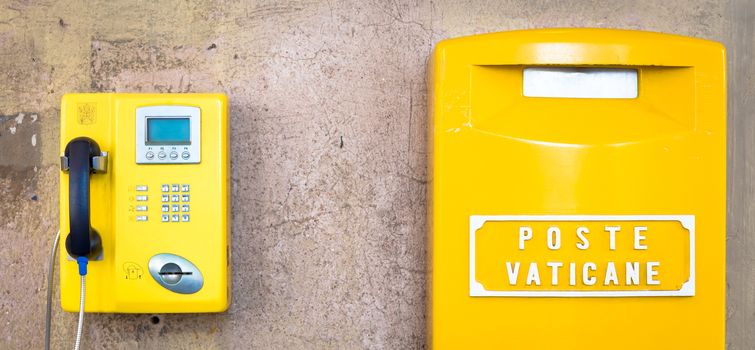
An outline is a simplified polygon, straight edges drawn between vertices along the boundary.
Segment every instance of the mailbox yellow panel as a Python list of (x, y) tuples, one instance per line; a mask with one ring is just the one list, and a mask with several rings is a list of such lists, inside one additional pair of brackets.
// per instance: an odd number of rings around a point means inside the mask
[[(229, 214), (229, 142), (227, 100), (223, 94), (104, 94), (68, 94), (63, 97), (61, 109), (61, 155), (70, 139), (84, 136), (93, 139), (108, 156), (108, 172), (91, 176), (91, 225), (101, 235), (103, 251), (102, 260), (89, 260), (85, 312), (147, 313), (218, 312), (227, 310), (230, 300)], [(76, 261), (70, 259), (64, 244), (69, 225), (68, 173), (60, 172), (60, 223), (61, 233), (60, 266), (61, 304), (65, 311), (78, 311), (80, 281)], [(196, 112), (196, 124), (192, 121), (192, 145), (173, 147), (157, 144), (140, 149), (145, 137), (166, 137), (158, 134), (143, 136), (146, 126), (138, 122), (160, 115), (170, 118), (189, 118), (181, 113), (170, 115), (173, 107), (187, 107)], [(176, 255), (191, 262), (201, 274), (202, 284), (198, 291), (178, 293), (161, 286), (148, 270), (152, 257), (166, 253)], [(139, 115), (144, 107), (169, 107), (162, 112), (154, 110)], [(164, 152), (164, 162), (157, 162)], [(139, 161), (140, 156), (150, 158)]]
[(429, 68), (429, 143), (428, 342), (437, 349), (723, 349), (725, 333), (725, 168), (726, 164), (725, 51), (719, 43), (680, 36), (634, 31), (587, 29), (556, 29), (495, 33), (441, 41), (436, 47)]

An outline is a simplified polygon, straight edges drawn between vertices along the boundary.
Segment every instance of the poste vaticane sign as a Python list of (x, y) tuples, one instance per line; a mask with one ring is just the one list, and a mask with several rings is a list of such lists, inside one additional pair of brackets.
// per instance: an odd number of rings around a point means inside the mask
[(589, 215), (489, 216), (470, 216), (470, 296), (533, 297), (689, 296), (695, 294), (694, 258), (694, 215)]

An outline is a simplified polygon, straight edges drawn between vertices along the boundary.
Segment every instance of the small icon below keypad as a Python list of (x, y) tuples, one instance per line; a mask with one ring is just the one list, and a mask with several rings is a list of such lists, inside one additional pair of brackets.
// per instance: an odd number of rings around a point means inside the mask
[(161, 217), (161, 221), (164, 222), (169, 222), (170, 217), (169, 216), (168, 214), (163, 214)]
[(164, 212), (169, 212), (170, 208), (170, 206), (166, 204), (163, 204), (161, 207), (161, 211)]
[(187, 184), (182, 184), (181, 187), (181, 191), (184, 192), (189, 192), (189, 185)]
[(181, 205), (181, 211), (184, 212), (189, 212), (190, 207), (189, 206), (188, 204), (185, 204)]
[(174, 202), (179, 202), (180, 196), (181, 195), (171, 195), (171, 201)]
[(146, 195), (138, 195), (136, 196), (135, 197), (136, 201), (146, 201), (148, 200), (148, 196)]
[(148, 191), (148, 186), (146, 185), (137, 185), (136, 187), (136, 191)]
[(148, 216), (144, 215), (138, 215), (140, 216), (136, 216), (136, 221), (142, 221), (140, 222), (147, 221), (148, 221)]
[(172, 185), (171, 186), (171, 191), (174, 192), (178, 192), (179, 190), (179, 184), (174, 184)]
[(148, 210), (148, 206), (144, 205), (142, 206), (136, 206), (136, 211), (146, 211)]
[(169, 192), (170, 187), (169, 186), (168, 184), (162, 184), (161, 187), (161, 191), (164, 192)]
[(189, 202), (189, 196), (188, 194), (184, 194), (182, 195), (181, 196), (181, 201), (184, 202)]
[(188, 214), (185, 214), (181, 215), (181, 222), (189, 222), (189, 216)]
[(178, 222), (179, 220), (179, 215), (177, 214), (173, 214), (175, 215), (171, 215), (171, 221), (174, 222)]
[(160, 201), (165, 202), (169, 202), (170, 198), (170, 196), (166, 194), (163, 194), (162, 196), (162, 200)]

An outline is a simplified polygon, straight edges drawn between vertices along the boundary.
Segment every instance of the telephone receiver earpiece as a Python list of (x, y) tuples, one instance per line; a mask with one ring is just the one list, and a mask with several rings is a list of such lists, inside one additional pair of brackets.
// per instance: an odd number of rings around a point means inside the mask
[(67, 252), (72, 258), (85, 257), (92, 259), (98, 258), (102, 251), (102, 244), (100, 236), (95, 229), (91, 227), (90, 210), (90, 174), (97, 173), (105, 173), (107, 169), (107, 153), (101, 152), (97, 143), (92, 139), (85, 137), (79, 137), (70, 141), (66, 146), (64, 154), (61, 158), (61, 170), (69, 172), (69, 218), (70, 230), (65, 242)]

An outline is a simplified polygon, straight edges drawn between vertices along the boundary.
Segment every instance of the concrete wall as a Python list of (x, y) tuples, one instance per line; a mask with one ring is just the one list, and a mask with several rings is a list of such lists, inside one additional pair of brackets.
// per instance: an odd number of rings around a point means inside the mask
[[(721, 41), (728, 45), (730, 62), (730, 175), (728, 340), (730, 349), (755, 349), (755, 242), (749, 225), (753, 218), (755, 123), (749, 112), (753, 107), (753, 48), (755, 3), (744, 1), (671, 0), (661, 1), (378, 1), (264, 2), (138, 1), (131, 4), (109, 1), (1, 1), (0, 10), (0, 267), (0, 348), (39, 348), (42, 344), (48, 251), (58, 223), (58, 121), (62, 93), (92, 91), (192, 92), (223, 91), (230, 97), (232, 118), (233, 243), (233, 303), (228, 313), (213, 315), (160, 315), (156, 325), (149, 315), (87, 315), (85, 346), (121, 349), (145, 348), (422, 348), (424, 343), (426, 60), (435, 42), (448, 37), (521, 28), (572, 26), (613, 27), (669, 32)], [(76, 316), (56, 310), (53, 335), (55, 347), (69, 347), (73, 341)]]

